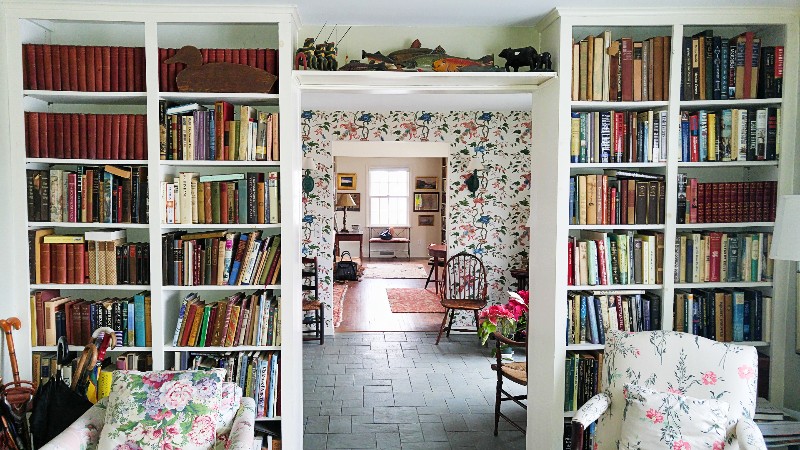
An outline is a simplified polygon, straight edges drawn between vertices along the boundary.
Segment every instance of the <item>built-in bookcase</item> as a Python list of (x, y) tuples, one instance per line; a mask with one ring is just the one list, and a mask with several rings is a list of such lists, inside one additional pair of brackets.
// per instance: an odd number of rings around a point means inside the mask
[[(797, 57), (785, 58), (789, 52), (798, 52), (796, 12), (737, 9), (721, 11), (701, 10), (678, 12), (670, 10), (595, 11), (560, 9), (538, 25), (543, 48), (558, 49), (559, 83), (534, 93), (534, 105), (555, 105), (534, 109), (534, 159), (532, 196), (533, 224), (532, 255), (555, 254), (554, 258), (532, 258), (531, 281), (541, 302), (532, 301), (532, 315), (539, 333), (531, 345), (531, 356), (545, 365), (535, 368), (530, 376), (538, 381), (528, 393), (539, 400), (541, 408), (531, 414), (528, 431), (543, 437), (554, 449), (562, 444), (562, 421), (552, 413), (565, 410), (565, 379), (572, 373), (570, 355), (599, 355), (604, 345), (578, 339), (565, 342), (574, 304), (566, 301), (579, 293), (588, 297), (641, 294), (660, 297), (660, 328), (667, 330), (676, 328), (675, 314), (683, 312), (685, 304), (678, 305), (677, 297), (700, 289), (756, 293), (764, 306), (761, 334), (732, 340), (759, 347), (758, 351), (771, 357), (769, 369), (769, 396), (782, 400), (784, 389), (784, 364), (787, 300), (789, 292), (789, 266), (776, 261), (774, 265), (758, 251), (758, 271), (769, 269), (769, 276), (726, 279), (672, 275), (686, 269), (685, 251), (686, 237), (697, 233), (701, 239), (737, 236), (755, 236), (766, 242), (775, 220), (766, 205), (775, 194), (793, 193), (796, 102), (783, 101), (796, 95), (797, 76), (784, 69), (782, 97), (704, 100), (682, 100), (683, 39), (708, 30), (727, 41), (746, 31), (754, 32), (764, 46), (784, 46), (784, 68), (793, 68)], [(642, 96), (635, 101), (615, 101), (572, 94), (587, 80), (573, 78), (582, 61), (579, 56), (573, 59), (573, 45), (592, 46), (584, 38), (602, 36), (608, 30), (612, 40), (629, 37), (633, 43), (657, 36), (667, 36), (671, 50), (662, 75), (669, 78), (660, 98)], [(780, 116), (775, 117), (780, 140), (780, 158), (742, 158), (734, 161), (682, 158), (682, 118), (725, 109), (764, 110), (764, 119), (769, 108), (780, 108)], [(580, 282), (569, 267), (573, 261), (567, 243), (602, 239), (603, 233), (643, 235), (663, 233), (663, 248), (658, 247), (655, 256), (663, 276), (647, 284)], [(593, 183), (621, 171), (659, 176), (664, 181), (663, 214), (655, 221), (617, 221), (599, 218), (603, 201), (596, 197), (597, 217), (580, 219), (578, 193), (580, 179), (592, 181), (593, 192), (605, 192), (619, 186), (612, 176), (603, 191)], [(632, 115), (638, 118), (637, 129), (664, 134), (655, 157), (614, 159), (615, 116), (607, 111), (614, 111), (629, 127)], [(708, 207), (718, 213), (712, 223), (678, 219), (679, 212), (685, 215), (687, 200), (679, 175), (695, 180), (711, 193), (706, 200), (713, 204), (713, 192), (729, 190), (728, 203)], [(737, 209), (734, 200), (740, 184), (748, 182), (747, 189), (765, 189), (760, 197), (753, 197), (753, 216)], [(664, 119), (656, 123), (649, 121), (648, 111)], [(552, 212), (546, 216), (534, 213), (543, 209)], [(598, 140), (598, 148), (591, 148), (591, 139)], [(575, 412), (565, 411), (565, 421)], [(643, 141), (634, 139), (634, 148)]]
[[(290, 80), (297, 16), (293, 8), (212, 7), (194, 8), (188, 16), (185, 8), (108, 6), (98, 9), (45, 9), (34, 1), (8, 5), (5, 26), (8, 47), (11, 136), (14, 180), (13, 201), (21, 219), (15, 223), (14, 252), (20, 283), (12, 288), (25, 335), (30, 334), (35, 308), (31, 309), (29, 296), (39, 290), (58, 289), (61, 296), (93, 300), (130, 297), (146, 291), (150, 308), (148, 345), (116, 348), (114, 352), (140, 352), (152, 361), (153, 369), (179, 368), (187, 352), (199, 352), (210, 355), (241, 351), (252, 355), (263, 354), (279, 360), (280, 410), (256, 420), (269, 421), (281, 429), (284, 445), (298, 449), (302, 444), (301, 390), (297, 386), (301, 379), (300, 301), (299, 218), (293, 205), (299, 192), (297, 134), (290, 121), (280, 121), (280, 159), (268, 161), (160, 160), (159, 101), (165, 100), (173, 104), (199, 103), (212, 109), (215, 101), (226, 101), (236, 105), (252, 105), (263, 111), (286, 117), (300, 117)], [(107, 165), (124, 168), (132, 166), (146, 168), (149, 196), (145, 209), (149, 217), (136, 223), (73, 222), (42, 216), (31, 222), (24, 219), (28, 203), (25, 174), (29, 170), (49, 171), (53, 169), (76, 171), (82, 166), (103, 168)], [(280, 235), (280, 275), (266, 285), (234, 285), (170, 286), (163, 282), (162, 234), (179, 231), (192, 233), (221, 230), (244, 234), (259, 230), (264, 239)], [(76, 235), (95, 230), (125, 230), (127, 242), (149, 243), (149, 284), (42, 284), (29, 276), (29, 251), (26, 238), (30, 231), (51, 228), (58, 234)], [(168, 224), (162, 221), (161, 184), (179, 177), (181, 172), (193, 172), (202, 176), (243, 173), (280, 174), (280, 223), (252, 223), (222, 224), (192, 223)], [(278, 78), (272, 93), (195, 93), (160, 91), (160, 48), (179, 48), (185, 45), (217, 49), (262, 49), (272, 49)], [(281, 338), (262, 345), (175, 347), (172, 342), (184, 298), (192, 292), (211, 305), (240, 291), (249, 296), (260, 290), (275, 300), (272, 334)], [(141, 138), (146, 140), (140, 154), (120, 155), (120, 141), (113, 141), (108, 153), (96, 152), (91, 155), (78, 136), (68, 150), (33, 155), (28, 151), (31, 138), (29, 113), (58, 113), (68, 115), (64, 121), (83, 131), (91, 115), (141, 115)], [(30, 46), (35, 62), (44, 61), (44, 46), (67, 45), (88, 68), (88, 46), (109, 46), (108, 75), (99, 69), (97, 77), (117, 76), (116, 90), (99, 91), (83, 87), (88, 79), (86, 73), (77, 74), (81, 82), (68, 89), (53, 83), (30, 85), (29, 68), (23, 66), (23, 56)], [(33, 372), (32, 355), (44, 355), (55, 350), (28, 339), (17, 339), (17, 352), (23, 377), (29, 380)], [(122, 75), (141, 74), (140, 79), (127, 81)], [(41, 58), (29, 44), (41, 44)], [(72, 342), (74, 349), (81, 350), (83, 342)], [(114, 47), (137, 48), (128, 52)], [(100, 131), (92, 126), (93, 136)]]

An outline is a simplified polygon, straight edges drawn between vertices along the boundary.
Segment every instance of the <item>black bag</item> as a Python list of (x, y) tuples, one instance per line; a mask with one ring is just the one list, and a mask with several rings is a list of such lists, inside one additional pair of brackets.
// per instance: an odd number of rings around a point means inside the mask
[(383, 240), (391, 240), (393, 237), (391, 232), (390, 229), (387, 228), (379, 234), (379, 238)]
[[(30, 418), (30, 427), (33, 437), (35, 448), (40, 448), (63, 431), (88, 410), (92, 407), (92, 403), (84, 396), (74, 391), (63, 381), (60, 370), (45, 384), (40, 386), (33, 400), (33, 411)], [(68, 350), (66, 340), (63, 336), (59, 339), (58, 354), (59, 365), (68, 365), (73, 357)]]
[[(336, 263), (336, 268), (334, 274), (334, 280), (339, 281), (357, 281), (357, 264), (353, 262), (349, 251), (343, 251), (339, 257), (343, 259)], [(350, 259), (347, 261), (343, 260), (346, 255)]]

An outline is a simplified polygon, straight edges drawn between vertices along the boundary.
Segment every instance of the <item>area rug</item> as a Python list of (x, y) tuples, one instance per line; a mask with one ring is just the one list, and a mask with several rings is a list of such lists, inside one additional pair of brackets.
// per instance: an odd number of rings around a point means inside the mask
[(417, 288), (391, 288), (386, 290), (392, 313), (442, 313), (446, 310), (440, 305), (440, 297), (433, 292), (425, 289)]
[(343, 302), (348, 286), (346, 283), (334, 283), (333, 288), (333, 326), (338, 327), (342, 320)]
[(425, 263), (410, 261), (375, 262), (370, 261), (361, 266), (365, 269), (361, 278), (382, 279), (426, 279), (428, 274)]

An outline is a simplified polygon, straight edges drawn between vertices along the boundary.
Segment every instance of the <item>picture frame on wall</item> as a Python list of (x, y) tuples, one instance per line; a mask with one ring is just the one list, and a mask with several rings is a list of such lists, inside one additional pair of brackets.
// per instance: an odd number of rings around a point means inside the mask
[(440, 207), (439, 198), (440, 194), (438, 192), (434, 193), (424, 192), (414, 192), (414, 212), (438, 212)]
[[(355, 211), (360, 211), (361, 200), (360, 193), (349, 193), (349, 194), (353, 199), (356, 205), (356, 206), (352, 207), (348, 207), (348, 211), (352, 212)], [(345, 207), (335, 207), (335, 211), (343, 211)], [(337, 194), (337, 201), (339, 197)], [(338, 195), (342, 195), (344, 194), (340, 194)]]
[(419, 215), (418, 218), (418, 226), (434, 226), (434, 215)]
[(415, 190), (420, 191), (439, 191), (439, 178), (435, 176), (419, 176), (415, 178)]
[(336, 184), (336, 190), (356, 190), (357, 186), (357, 174), (353, 173), (337, 173), (336, 176), (337, 183)]

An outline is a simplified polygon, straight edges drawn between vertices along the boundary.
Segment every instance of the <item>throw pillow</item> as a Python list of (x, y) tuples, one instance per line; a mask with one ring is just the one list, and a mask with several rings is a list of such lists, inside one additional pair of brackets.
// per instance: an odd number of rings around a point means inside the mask
[(619, 445), (618, 449), (649, 449), (688, 450), (723, 450), (725, 445), (725, 425), (729, 407), (728, 403), (713, 399), (698, 399), (668, 392), (660, 392), (634, 384), (626, 384), (623, 391), (626, 401)]
[(153, 372), (119, 371), (114, 372), (105, 420), (98, 447), (99, 450), (160, 450), (179, 447), (183, 450), (207, 450), (214, 445), (221, 401), (221, 385), (226, 372), (222, 369), (204, 371), (159, 371)]

